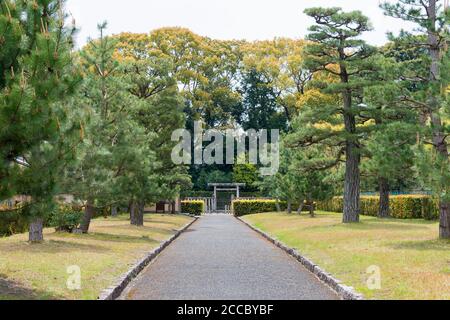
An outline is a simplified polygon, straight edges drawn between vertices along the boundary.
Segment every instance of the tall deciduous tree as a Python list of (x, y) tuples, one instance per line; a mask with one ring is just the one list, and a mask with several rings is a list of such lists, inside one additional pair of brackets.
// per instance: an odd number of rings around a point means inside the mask
[(312, 73), (303, 67), (303, 51), (306, 44), (305, 40), (295, 40), (283, 38), (277, 38), (273, 40), (252, 42), (242, 45), (242, 49), (243, 61), (241, 71), (244, 75), (249, 72), (254, 71), (259, 73), (263, 85), (272, 89), (276, 97), (277, 103), (284, 113), (289, 123), (298, 113), (299, 103), (309, 91), (308, 84), (312, 79)]
[[(427, 64), (428, 74), (423, 90), (405, 95), (404, 100), (414, 107), (421, 109), (426, 117), (429, 133), (426, 137), (422, 137), (421, 142), (430, 144), (433, 148), (431, 157), (426, 156), (426, 150), (422, 148), (423, 153), (428, 161), (422, 168), (426, 174), (426, 179), (433, 188), (439, 198), (440, 220), (440, 238), (450, 238), (450, 167), (448, 145), (449, 128), (445, 124), (443, 120), (447, 96), (446, 90), (449, 84), (449, 79), (442, 71), (442, 66), (448, 65), (449, 21), (449, 11), (442, 8), (443, 0), (401, 0), (395, 3), (383, 3), (382, 7), (387, 15), (405, 20), (414, 23), (418, 26), (418, 31), (424, 35), (425, 41), (417, 41), (421, 38), (415, 37), (408, 33), (404, 32), (400, 36), (411, 46), (417, 48), (427, 48), (427, 54), (422, 63)], [(425, 82), (420, 78), (414, 82)]]
[(38, 242), (43, 240), (43, 225), (44, 217), (51, 209), (56, 188), (56, 176), (66, 153), (58, 143), (64, 130), (64, 111), (61, 107), (62, 100), (73, 92), (77, 79), (72, 58), (72, 37), (74, 29), (66, 26), (66, 16), (64, 12), (64, 1), (50, 0), (38, 0), (34, 1), (1, 1), (0, 6), (0, 128), (0, 196), (10, 196), (12, 191), (27, 195), (31, 199), (24, 210), (30, 217), (30, 226), (29, 241)]
[(150, 33), (151, 49), (161, 55), (172, 60), (173, 68), (171, 72), (174, 75), (185, 101), (185, 112), (187, 116), (187, 128), (192, 129), (194, 120), (203, 120), (207, 128), (228, 126), (233, 108), (239, 101), (240, 97), (235, 88), (236, 77), (240, 60), (240, 41), (219, 41), (197, 35), (186, 29), (180, 28), (161, 28)]
[[(199, 36), (186, 29), (180, 28), (162, 28), (151, 32), (149, 36), (150, 41), (149, 50), (154, 54), (171, 61), (171, 68), (170, 73), (176, 81), (183, 103), (186, 120), (186, 129), (194, 131), (194, 121), (202, 120), (206, 128), (227, 129), (233, 126), (234, 115), (241, 98), (237, 88), (239, 73), (239, 65), (241, 61), (241, 41), (221, 41)], [(212, 171), (217, 168), (208, 169), (199, 165), (190, 165), (190, 173), (195, 181), (199, 180), (201, 172)], [(218, 165), (218, 169), (228, 174), (231, 170), (229, 166)]]

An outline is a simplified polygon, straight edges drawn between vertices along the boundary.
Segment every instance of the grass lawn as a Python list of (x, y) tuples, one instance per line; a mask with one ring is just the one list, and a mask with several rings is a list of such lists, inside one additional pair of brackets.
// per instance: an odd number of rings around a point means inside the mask
[[(450, 241), (438, 239), (438, 223), (421, 220), (381, 220), (370, 217), (362, 217), (361, 224), (342, 225), (342, 214), (319, 212), (317, 217), (312, 219), (307, 216), (290, 215), (278, 213), (260, 214), (245, 216), (244, 219), (260, 229), (270, 234), (287, 245), (297, 250), (346, 284), (352, 286), (368, 299), (450, 299)], [(366, 270), (371, 266), (379, 266), (381, 273), (381, 290), (369, 290), (366, 283), (369, 275)]]
[[(131, 226), (126, 216), (106, 219), (102, 218), (92, 221), (90, 235), (76, 235), (61, 233), (55, 233), (53, 229), (46, 229), (45, 234), (45, 243), (32, 245), (27, 243), (27, 234), (22, 234), (0, 239), (0, 299), (96, 299), (101, 291), (115, 283), (118, 277), (127, 271), (131, 265), (172, 235), (192, 219), (184, 216), (156, 215), (146, 215), (144, 227), (135, 227)], [(81, 291), (68, 291), (66, 283), (68, 278), (67, 267), (75, 265), (81, 268)]]

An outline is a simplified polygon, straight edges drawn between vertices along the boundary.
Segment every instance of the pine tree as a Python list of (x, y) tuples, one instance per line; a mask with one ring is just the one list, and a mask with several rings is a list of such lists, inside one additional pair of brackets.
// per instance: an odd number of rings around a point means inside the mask
[(314, 217), (314, 213), (315, 201), (324, 200), (333, 195), (333, 186), (331, 182), (329, 172), (322, 170), (316, 170), (315, 166), (317, 159), (321, 153), (317, 148), (300, 149), (298, 148), (289, 148), (282, 142), (280, 149), (280, 168), (277, 174), (273, 176), (268, 176), (264, 178), (263, 182), (259, 184), (262, 192), (265, 192), (277, 199), (283, 200), (287, 202), (287, 213), (292, 213), (294, 204), (298, 205), (297, 209), (297, 214), (301, 214), (306, 205), (309, 206), (311, 217)]
[(406, 81), (420, 84), (423, 90), (411, 91), (404, 96), (404, 101), (412, 107), (420, 109), (427, 119), (423, 122), (428, 124), (428, 133), (425, 137), (421, 137), (421, 142), (432, 145), (432, 155), (428, 154), (422, 143), (422, 154), (426, 164), (421, 166), (428, 182), (433, 188), (439, 200), (440, 216), (440, 238), (450, 238), (450, 192), (449, 187), (450, 176), (448, 172), (450, 167), (448, 145), (449, 127), (445, 126), (442, 117), (445, 111), (447, 95), (446, 90), (449, 84), (449, 78), (441, 70), (448, 62), (448, 48), (449, 38), (448, 27), (450, 11), (442, 8), (443, 1), (437, 0), (401, 0), (396, 3), (384, 3), (382, 7), (387, 15), (417, 24), (421, 37), (415, 37), (410, 33), (402, 32), (400, 36), (404, 42), (418, 50), (424, 47), (428, 50), (422, 60), (428, 71), (427, 79), (420, 78), (414, 79), (405, 77)]
[(174, 201), (179, 194), (180, 186), (191, 183), (185, 166), (174, 165), (171, 158), (172, 150), (176, 143), (171, 140), (172, 132), (185, 127), (186, 118), (183, 112), (184, 106), (172, 71), (174, 67), (172, 59), (152, 48), (151, 39), (148, 35), (137, 35), (123, 34), (115, 37), (118, 41), (116, 47), (117, 55), (125, 66), (123, 71), (131, 94), (137, 101), (137, 107), (132, 118), (143, 128), (145, 133), (153, 137), (147, 141), (147, 147), (155, 154), (159, 164), (153, 169), (151, 183), (147, 180), (148, 186), (141, 185), (140, 199), (136, 199), (141, 209), (137, 211), (138, 219), (132, 219), (132, 224), (140, 224), (143, 219), (143, 203), (148, 202), (157, 202), (162, 199)]
[(380, 200), (378, 215), (379, 218), (386, 218), (390, 217), (390, 199), (391, 185), (397, 181), (404, 181), (408, 176), (413, 176), (414, 154), (412, 147), (416, 141), (414, 133), (417, 127), (412, 123), (385, 120), (384, 122), (378, 124), (376, 132), (372, 133), (366, 142), (366, 154), (368, 158), (363, 164), (363, 171), (365, 175), (373, 176), (378, 187)]
[(160, 186), (160, 176), (155, 172), (161, 168), (162, 164), (156, 157), (155, 152), (150, 149), (149, 142), (155, 139), (155, 137), (146, 133), (144, 128), (130, 116), (126, 125), (123, 125), (124, 131), (119, 134), (115, 151), (115, 158), (119, 159), (115, 175), (115, 182), (112, 188), (112, 201), (116, 202), (129, 203), (130, 211), (130, 224), (136, 226), (144, 226), (144, 210), (147, 203), (155, 201), (154, 197), (160, 196), (162, 192)]
[(149, 138), (141, 127), (132, 119), (138, 103), (128, 91), (130, 87), (123, 77), (122, 66), (114, 57), (116, 43), (114, 39), (104, 36), (105, 23), (98, 26), (100, 35), (100, 39), (91, 41), (80, 53), (80, 60), (86, 77), (74, 103), (84, 110), (84, 142), (78, 153), (78, 159), (75, 165), (69, 168), (66, 173), (67, 184), (72, 186), (70, 191), (78, 198), (85, 201), (85, 213), (80, 228), (83, 233), (87, 233), (96, 209), (108, 207), (124, 200), (129, 191), (129, 186), (123, 183), (124, 179), (129, 181), (129, 177), (142, 175), (146, 178), (146, 168), (153, 168), (148, 162), (155, 158), (148, 156), (147, 149), (143, 150), (142, 146)]
[(0, 41), (1, 45), (0, 66), (0, 197), (10, 196), (14, 193), (21, 192), (31, 200), (22, 211), (30, 217), (30, 242), (38, 242), (43, 240), (43, 225), (44, 217), (51, 209), (56, 188), (57, 170), (63, 161), (65, 152), (58, 143), (62, 137), (64, 113), (59, 104), (73, 92), (78, 79), (74, 69), (72, 55), (72, 37), (74, 29), (65, 26), (64, 1), (50, 0), (38, 0), (34, 1), (1, 1), (0, 6)]
[[(363, 166), (364, 175), (369, 177), (369, 181), (374, 178), (380, 194), (379, 218), (386, 218), (390, 216), (390, 198), (391, 184), (413, 175), (412, 169), (414, 156), (412, 148), (416, 140), (415, 133), (417, 129), (418, 118), (414, 111), (406, 107), (399, 99), (403, 89), (399, 82), (403, 68), (398, 60), (394, 58), (380, 56), (377, 61), (379, 68), (377, 73), (369, 75), (368, 80), (379, 80), (376, 85), (366, 88), (363, 99), (366, 111), (360, 115), (375, 124), (375, 128), (362, 143), (365, 147)], [(389, 48), (382, 48), (384, 54), (388, 55), (392, 52), (399, 53), (396, 49), (388, 46)]]
[(288, 124), (288, 118), (284, 110), (278, 103), (278, 97), (270, 83), (267, 83), (263, 75), (255, 69), (253, 69), (246, 72), (243, 77), (241, 85), (242, 102), (235, 112), (239, 123), (245, 130), (252, 129), (258, 130), (263, 129), (279, 129), (287, 132)]
[(346, 13), (339, 8), (310, 8), (304, 12), (315, 20), (316, 24), (310, 28), (311, 33), (306, 37), (312, 42), (305, 48), (305, 66), (313, 72), (317, 72), (334, 75), (338, 82), (324, 83), (315, 83), (327, 93), (339, 94), (342, 98), (334, 103), (305, 106), (295, 124), (296, 131), (288, 138), (289, 145), (306, 146), (320, 144), (324, 150), (329, 149), (328, 154), (333, 154), (335, 159), (318, 159), (322, 164), (317, 167), (328, 168), (340, 164), (345, 155), (344, 213), (343, 223), (359, 222), (360, 206), (360, 167), (362, 147), (360, 139), (366, 135), (369, 128), (364, 125), (366, 120), (360, 113), (367, 111), (361, 105), (364, 88), (373, 85), (372, 81), (365, 79), (368, 74), (376, 71), (377, 66), (375, 62), (376, 50), (358, 38), (361, 34), (372, 29), (368, 19), (358, 11)]

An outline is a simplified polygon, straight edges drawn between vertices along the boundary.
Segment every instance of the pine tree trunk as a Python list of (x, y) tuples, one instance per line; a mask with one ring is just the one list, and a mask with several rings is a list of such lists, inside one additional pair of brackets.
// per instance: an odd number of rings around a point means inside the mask
[[(439, 235), (441, 239), (450, 239), (450, 202), (440, 199), (439, 203), (440, 219)], [(433, 142), (437, 152), (444, 160), (447, 165), (449, 160), (448, 146), (442, 131), (435, 131), (434, 133)], [(432, 121), (434, 124), (434, 128), (438, 127), (442, 129), (442, 123), (439, 114), (432, 114)]]
[(299, 215), (301, 215), (304, 207), (304, 200), (302, 200), (301, 199), (300, 204), (298, 208), (297, 213)]
[(310, 217), (313, 218), (315, 217), (315, 206), (313, 201), (311, 202), (310, 203)]
[(281, 208), (278, 198), (276, 201), (276, 208), (277, 212), (281, 212)]
[(359, 222), (360, 206), (360, 170), (359, 166), (360, 162), (360, 157), (357, 146), (351, 142), (347, 142), (347, 149), (346, 170), (345, 175), (344, 198), (344, 208), (343, 223), (354, 223)]
[(128, 205), (127, 212), (129, 213), (130, 217), (131, 220), (132, 210), (133, 201), (130, 201)]
[[(359, 222), (360, 206), (360, 160), (359, 147), (355, 137), (356, 133), (356, 121), (355, 116), (352, 110), (352, 94), (351, 89), (346, 89), (343, 93), (345, 131), (354, 136), (346, 140), (346, 167), (344, 189), (344, 202), (343, 223), (354, 223)], [(348, 74), (345, 65), (341, 65), (341, 83), (348, 83)]]
[(144, 224), (145, 206), (145, 201), (141, 201), (139, 205), (139, 220), (140, 218), (139, 222), (140, 226), (143, 226)]
[(308, 198), (309, 207), (310, 217), (313, 218), (315, 217), (315, 208), (314, 201), (311, 195), (309, 195)]
[(129, 206), (130, 218), (130, 224), (132, 225), (136, 225), (136, 219), (137, 221), (136, 214), (137, 216), (136, 210), (137, 212), (137, 207), (135, 201), (131, 201)]
[(386, 218), (390, 217), (390, 190), (389, 183), (388, 179), (381, 177), (379, 179), (379, 191), (380, 195), (379, 204), (379, 210), (378, 217), (381, 218)]
[(95, 209), (93, 205), (93, 202), (89, 200), (86, 205), (84, 214), (81, 225), (80, 224), (80, 229), (82, 233), (87, 234), (89, 231), (90, 224), (95, 212)]
[[(428, 34), (428, 42), (431, 61), (429, 78), (431, 84), (436, 88), (440, 88), (441, 62), (440, 56), (441, 52), (441, 46), (438, 38), (436, 29), (438, 8), (436, 0), (429, 0), (427, 11), (429, 21)], [(429, 90), (430, 96), (428, 97), (430, 108), (429, 112), (433, 131), (433, 145), (438, 155), (444, 160), (444, 164), (448, 164), (449, 159), (448, 146), (443, 128), (441, 116), (439, 111), (440, 105), (437, 96), (440, 93), (435, 90)], [(450, 239), (450, 203), (440, 198), (440, 238), (445, 239)]]
[(38, 243), (43, 241), (44, 240), (43, 235), (43, 226), (44, 220), (41, 218), (34, 218), (31, 222), (29, 228), (29, 242), (32, 243)]
[(111, 209), (111, 215), (114, 217), (118, 216), (118, 208), (116, 206), (112, 206)]
[(176, 203), (176, 213), (179, 214), (181, 213), (181, 199), (182, 198), (178, 197), (175, 203)]
[(133, 201), (131, 207), (131, 225), (138, 226), (143, 226), (144, 224), (144, 202), (139, 202)]
[(288, 200), (287, 205), (287, 210), (288, 214), (291, 214), (292, 212), (292, 200)]
[(450, 239), (450, 203), (448, 202), (441, 201), (439, 206), (440, 210), (440, 238), (443, 239)]

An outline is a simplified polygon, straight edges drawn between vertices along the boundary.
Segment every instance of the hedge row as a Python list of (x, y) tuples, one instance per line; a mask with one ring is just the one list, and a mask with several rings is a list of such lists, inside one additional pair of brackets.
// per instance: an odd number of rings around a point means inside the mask
[[(252, 214), (271, 212), (276, 212), (277, 210), (276, 200), (264, 199), (254, 199), (250, 200), (234, 200), (232, 206), (232, 210), (236, 216), (242, 216)], [(278, 201), (280, 210), (286, 211), (288, 206), (286, 201)], [(299, 203), (292, 203), (292, 211), (296, 213), (299, 207)], [(309, 212), (309, 207), (305, 204), (301, 212)]]
[[(277, 211), (277, 204), (276, 206), (277, 200), (260, 200), (256, 199), (254, 200), (239, 200), (233, 201), (232, 206), (232, 210), (236, 216), (242, 216), (252, 214), (269, 212), (273, 212)], [(287, 206), (285, 202), (279, 202), (281, 210), (285, 210)]]
[(183, 213), (187, 213), (193, 215), (202, 215), (205, 211), (205, 202), (200, 200), (193, 200), (191, 201), (182, 201), (181, 204), (181, 210)]
[[(401, 196), (391, 196), (390, 201), (391, 215), (393, 218), (404, 219), (419, 219), (434, 220), (439, 218), (439, 212), (437, 203), (431, 196), (415, 195), (403, 195)], [(379, 206), (379, 196), (365, 196), (361, 198), (361, 214), (369, 216), (378, 216)], [(331, 200), (318, 203), (318, 210), (343, 213), (343, 197), (336, 197)]]
[[(185, 191), (180, 193), (180, 195), (182, 199), (193, 198), (209, 198), (213, 197), (213, 191)], [(243, 198), (259, 198), (265, 196), (258, 192), (254, 192), (240, 191), (240, 197)], [(224, 195), (236, 195), (236, 192), (232, 191), (228, 191), (230, 192), (223, 192)]]

